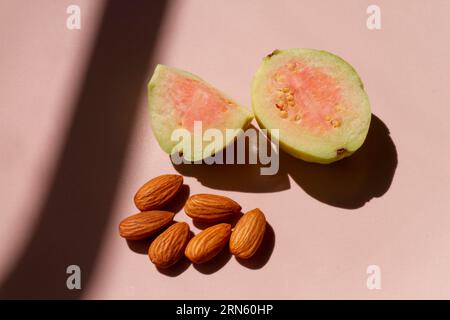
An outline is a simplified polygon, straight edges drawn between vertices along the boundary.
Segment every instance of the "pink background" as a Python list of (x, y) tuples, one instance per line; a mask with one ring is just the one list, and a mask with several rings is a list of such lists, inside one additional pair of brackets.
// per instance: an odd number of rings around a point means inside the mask
[[(211, 299), (410, 298), (450, 298), (450, 131), (449, 120), (450, 84), (449, 1), (210, 1), (170, 1), (166, 10), (150, 64), (144, 66), (147, 80), (157, 62), (192, 71), (250, 108), (250, 83), (262, 57), (277, 48), (305, 47), (328, 50), (342, 56), (356, 68), (364, 82), (376, 119), (366, 146), (350, 160), (331, 167), (313, 166), (282, 155), (280, 173), (273, 177), (260, 177), (254, 167), (181, 167), (191, 194), (206, 192), (227, 195), (239, 202), (245, 211), (260, 206), (274, 231), (265, 240), (264, 248), (252, 265), (242, 265), (235, 259), (224, 254), (209, 266), (197, 267), (183, 263), (168, 275), (157, 271), (146, 255), (135, 252), (118, 236), (117, 227), (120, 220), (136, 211), (132, 199), (137, 188), (148, 179), (158, 174), (177, 172), (155, 141), (149, 126), (146, 108), (146, 81), (142, 81), (137, 111), (109, 217), (104, 223), (99, 249), (88, 283), (83, 281), (82, 298), (113, 299)], [(72, 107), (82, 81), (105, 3), (101, 1), (26, 1), (0, 0), (0, 182), (0, 286), (15, 269), (39, 221), (39, 210), (53, 176), (73, 112)], [(71, 31), (65, 28), (66, 8), (70, 4), (79, 4), (82, 12), (82, 29)], [(381, 6), (382, 30), (371, 31), (366, 28), (366, 8), (370, 3)], [(373, 264), (380, 266), (382, 274), (382, 290), (368, 290), (366, 268)], [(195, 232), (199, 231), (181, 210), (175, 220), (190, 222)], [(86, 212), (84, 219), (95, 219), (96, 212)], [(71, 220), (59, 228), (72, 228)], [(132, 249), (142, 252), (142, 245)]]

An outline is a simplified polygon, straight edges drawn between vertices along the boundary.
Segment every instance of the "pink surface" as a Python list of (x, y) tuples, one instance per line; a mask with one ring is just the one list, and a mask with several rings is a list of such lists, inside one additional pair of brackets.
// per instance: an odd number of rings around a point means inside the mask
[[(268, 261), (257, 269), (249, 268), (226, 256), (209, 267), (197, 268), (191, 265), (176, 275), (158, 273), (145, 254), (134, 253), (118, 235), (117, 226), (120, 220), (136, 211), (132, 199), (137, 188), (149, 178), (159, 174), (177, 172), (157, 144), (149, 127), (146, 106), (146, 83), (142, 83), (140, 103), (120, 183), (90, 282), (83, 286), (83, 298), (196, 299), (228, 298), (283, 299), (329, 298), (450, 298), (450, 167), (449, 118), (450, 42), (449, 1), (377, 1), (382, 13), (382, 30), (371, 31), (366, 28), (366, 8), (372, 1), (216, 1), (172, 1), (159, 34), (155, 61), (196, 73), (245, 105), (250, 106), (250, 83), (262, 57), (276, 48), (304, 47), (328, 50), (341, 56), (351, 63), (363, 79), (376, 118), (365, 149), (337, 167), (316, 167), (282, 156), (279, 175), (261, 178), (251, 166), (237, 167), (180, 168), (192, 193), (211, 192), (230, 196), (241, 204), (245, 211), (259, 206), (265, 213), (274, 233), (274, 247)], [(71, 103), (76, 94), (102, 8), (102, 1), (79, 1), (0, 2), (0, 182), (2, 212), (0, 218), (0, 282), (6, 278), (30, 236), (38, 218), (33, 208), (38, 206), (49, 182), (71, 112)], [(69, 3), (81, 4), (83, 17), (82, 31), (70, 31), (65, 28), (65, 9)], [(382, 290), (368, 290), (366, 269), (370, 265), (379, 265), (382, 273)], [(175, 219), (189, 222), (195, 231), (199, 231), (181, 211)], [(381, 122), (388, 127), (394, 148)]]

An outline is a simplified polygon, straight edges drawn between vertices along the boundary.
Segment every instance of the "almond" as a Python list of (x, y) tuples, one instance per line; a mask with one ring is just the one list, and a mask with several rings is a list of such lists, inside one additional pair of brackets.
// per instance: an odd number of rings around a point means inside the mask
[(230, 237), (231, 231), (231, 224), (222, 223), (210, 227), (204, 230), (192, 238), (188, 244), (186, 248), (185, 253), (186, 257), (194, 263), (199, 264), (203, 263), (210, 260), (218, 254), (224, 247), (227, 243)]
[(182, 256), (190, 237), (190, 232), (189, 225), (184, 222), (178, 222), (171, 226), (157, 237), (152, 243), (149, 248), (148, 254), (151, 261), (159, 268), (167, 268), (175, 264)]
[(165, 174), (152, 179), (146, 183), (141, 187), (139, 189), (135, 195), (134, 200), (136, 206), (139, 210), (144, 211), (159, 209), (163, 208), (165, 205), (171, 201), (180, 189), (183, 183), (183, 178), (181, 175), (171, 174)]
[(266, 220), (264, 214), (260, 209), (256, 208), (244, 214), (237, 223), (232, 233), (229, 246), (231, 253), (237, 257), (244, 259), (248, 259), (253, 256), (259, 247), (263, 239), (266, 227)]
[(140, 240), (148, 237), (156, 232), (160, 230), (167, 225), (172, 221), (174, 217), (174, 213), (167, 211), (148, 211), (135, 214), (126, 218), (121, 222), (119, 226), (119, 230), (120, 236), (129, 240)]
[(214, 222), (225, 221), (241, 211), (241, 206), (236, 202), (229, 198), (223, 196), (208, 194), (198, 194), (190, 197), (187, 201), (184, 208), (186, 214), (195, 220), (202, 222)]

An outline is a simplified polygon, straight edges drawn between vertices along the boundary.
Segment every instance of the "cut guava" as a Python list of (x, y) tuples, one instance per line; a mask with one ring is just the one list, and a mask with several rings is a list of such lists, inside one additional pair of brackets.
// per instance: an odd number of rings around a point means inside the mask
[[(181, 153), (184, 158), (189, 161), (198, 161), (211, 156), (220, 151), (235, 139), (248, 125), (253, 118), (252, 112), (243, 107), (220, 91), (195, 75), (185, 71), (159, 64), (156, 68), (148, 85), (148, 100), (152, 130), (161, 148), (168, 154)], [(189, 148), (183, 148), (179, 138), (185, 137), (184, 133), (188, 133), (191, 143)], [(215, 134), (211, 135), (206, 134), (209, 129), (215, 129)], [(173, 134), (178, 129), (182, 129), (181, 134)], [(217, 138), (217, 133), (223, 136)], [(200, 124), (201, 131), (197, 130)]]
[(362, 145), (367, 135), (370, 124), (371, 114), (369, 101), (360, 78), (352, 66), (339, 57), (328, 52), (312, 49), (290, 49), (286, 50), (276, 50), (264, 58), (254, 77), (252, 85), (252, 105), (257, 122), (262, 128), (271, 129), (279, 129), (279, 141), (281, 149), (294, 156), (309, 162), (330, 163), (349, 156)]

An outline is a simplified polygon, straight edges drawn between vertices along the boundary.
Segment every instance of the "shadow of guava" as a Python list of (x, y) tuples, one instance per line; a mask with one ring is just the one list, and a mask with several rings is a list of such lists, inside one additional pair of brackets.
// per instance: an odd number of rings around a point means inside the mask
[[(309, 163), (293, 157), (282, 151), (279, 152), (279, 171), (274, 175), (261, 175), (262, 164), (234, 164), (230, 165), (216, 164), (211, 165), (203, 164), (188, 164), (174, 165), (175, 169), (182, 175), (196, 177), (201, 184), (213, 189), (246, 192), (254, 192), (265, 193), (282, 191), (291, 188), (288, 176), (313, 198), (332, 206), (349, 209), (355, 209), (361, 207), (373, 198), (381, 197), (386, 193), (392, 182), (398, 162), (396, 148), (386, 125), (376, 116), (372, 114), (371, 125), (366, 140), (361, 148), (350, 157), (344, 159), (328, 165)], [(246, 158), (250, 152), (258, 152), (253, 148), (246, 148)]]
[[(258, 148), (256, 147), (259, 142), (259, 136), (253, 144), (246, 140), (244, 155), (246, 160), (244, 164), (238, 164), (236, 155), (241, 152), (238, 148), (236, 143), (231, 144), (223, 151), (219, 153), (226, 162), (226, 150), (229, 148), (234, 148), (234, 155), (233, 164), (220, 164), (216, 163), (212, 164), (200, 163), (202, 164), (184, 163), (177, 165), (172, 163), (175, 169), (183, 176), (195, 177), (201, 184), (212, 189), (221, 190), (246, 192), (261, 193), (279, 192), (290, 188), (290, 182), (287, 174), (281, 167), (274, 175), (266, 175), (262, 174), (262, 169), (272, 164), (262, 165), (259, 160), (256, 164), (249, 163), (249, 159), (253, 157), (258, 157)], [(276, 154), (274, 148), (267, 142), (267, 149), (270, 155)], [(258, 131), (252, 124), (249, 128)], [(263, 141), (268, 141), (265, 137)], [(277, 157), (276, 161), (279, 161)]]
[(314, 198), (324, 203), (337, 207), (349, 209), (355, 209), (361, 207), (373, 198), (381, 197), (387, 192), (392, 182), (398, 162), (396, 148), (386, 125), (376, 116), (372, 114), (371, 125), (366, 140), (361, 148), (351, 156), (344, 159), (328, 165), (315, 164), (299, 160), (283, 152), (280, 153), (280, 167), (287, 172), (296, 183), (307, 193)]
[[(200, 183), (212, 189), (246, 192), (256, 192), (265, 193), (282, 191), (290, 188), (289, 176), (307, 193), (314, 198), (326, 204), (342, 208), (353, 209), (361, 207), (373, 198), (380, 197), (385, 194), (391, 185), (398, 161), (396, 148), (386, 125), (376, 116), (372, 115), (371, 125), (366, 140), (361, 148), (350, 157), (328, 165), (309, 163), (293, 157), (280, 150), (279, 171), (274, 175), (261, 175), (262, 164), (235, 164), (229, 165), (215, 164), (211, 165), (203, 164), (188, 164), (174, 165), (175, 169), (182, 175), (196, 177)], [(255, 152), (254, 148), (246, 148), (246, 153)]]

